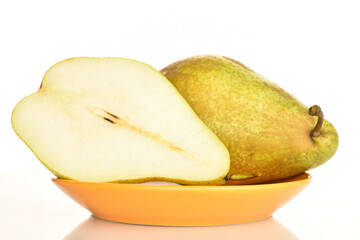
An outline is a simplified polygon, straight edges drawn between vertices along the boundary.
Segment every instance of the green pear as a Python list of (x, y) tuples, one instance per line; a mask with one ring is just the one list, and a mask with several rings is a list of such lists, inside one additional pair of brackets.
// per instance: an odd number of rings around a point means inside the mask
[(276, 85), (239, 62), (229, 58), (220, 56), (197, 56), (178, 61), (161, 70), (162, 74), (173, 84), (190, 105), (204, 123), (216, 134), (229, 150), (231, 160), (229, 173), (227, 177), (227, 184), (249, 184), (260, 183), (294, 176), (308, 170), (319, 166), (331, 158), (335, 153), (338, 146), (338, 136), (337, 132), (331, 123), (325, 120), (321, 108), (315, 105), (309, 109), (294, 97)]

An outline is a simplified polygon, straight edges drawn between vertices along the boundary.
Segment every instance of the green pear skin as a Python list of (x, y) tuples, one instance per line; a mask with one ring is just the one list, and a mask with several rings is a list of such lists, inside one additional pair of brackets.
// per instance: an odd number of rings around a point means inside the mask
[[(192, 57), (178, 61), (161, 70), (162, 74), (173, 84), (203, 122), (216, 134), (229, 150), (231, 161), (227, 184), (256, 184), (290, 177), (319, 166), (331, 158), (336, 152), (338, 145), (338, 135), (336, 130), (329, 121), (321, 119), (313, 114), (311, 115), (308, 108), (294, 97), (276, 85), (237, 61), (226, 57), (209, 55)], [(312, 134), (316, 124), (318, 134)]]

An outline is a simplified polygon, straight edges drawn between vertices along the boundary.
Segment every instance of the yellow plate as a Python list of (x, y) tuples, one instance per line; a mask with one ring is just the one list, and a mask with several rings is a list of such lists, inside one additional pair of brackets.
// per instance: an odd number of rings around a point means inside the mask
[(153, 225), (186, 226), (217, 225), (235, 224), (260, 220), (270, 217), (273, 213), (303, 190), (311, 182), (311, 175), (304, 173), (297, 176), (273, 183), (252, 185), (222, 186), (194, 186), (166, 185), (99, 183), (84, 182), (58, 179), (52, 179), (57, 186), (75, 201), (91, 212), (93, 216), (103, 219), (118, 222)]

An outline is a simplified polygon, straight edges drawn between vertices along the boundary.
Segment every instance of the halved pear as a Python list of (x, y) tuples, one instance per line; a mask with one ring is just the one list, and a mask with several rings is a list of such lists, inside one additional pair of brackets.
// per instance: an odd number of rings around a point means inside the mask
[(39, 91), (25, 98), (16, 105), (12, 115), (12, 124), (15, 131), (48, 169), (61, 178), (93, 182), (125, 182), (130, 183), (160, 180), (186, 184), (222, 184), (224, 176), (229, 172), (230, 160), (228, 150), (223, 144), (203, 123), (169, 81), (153, 68), (141, 62), (120, 58), (74, 58), (57, 63), (48, 70), (44, 77)]

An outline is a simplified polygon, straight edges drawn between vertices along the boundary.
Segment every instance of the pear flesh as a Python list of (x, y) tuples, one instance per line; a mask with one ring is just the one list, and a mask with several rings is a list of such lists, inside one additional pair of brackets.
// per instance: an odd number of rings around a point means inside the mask
[(157, 71), (146, 64), (132, 60), (119, 58), (74, 58), (57, 63), (48, 70), (44, 77), (39, 91), (25, 98), (16, 105), (12, 115), (13, 128), (44, 165), (58, 177), (68, 179), (93, 182), (111, 182), (134, 183), (159, 180), (187, 184), (222, 184), (230, 166), (229, 152), (223, 144), (201, 121), (169, 81)]
[[(227, 176), (228, 184), (247, 184), (260, 183), (290, 177), (321, 165), (334, 155), (338, 146), (338, 134), (330, 122), (308, 112), (308, 108), (294, 97), (276, 85), (237, 61), (226, 57), (218, 56), (197, 56), (178, 61), (168, 66), (161, 71), (183, 96), (203, 122), (219, 137), (229, 150), (231, 159), (229, 175)], [(318, 129), (313, 133), (316, 124)], [(319, 118), (322, 124), (317, 124)]]

